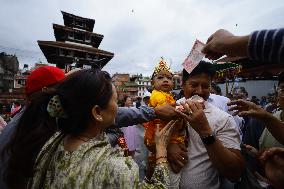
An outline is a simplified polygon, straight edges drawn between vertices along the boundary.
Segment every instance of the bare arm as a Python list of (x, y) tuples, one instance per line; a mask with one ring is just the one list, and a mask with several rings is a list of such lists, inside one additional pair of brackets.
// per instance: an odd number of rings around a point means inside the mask
[(227, 105), (237, 105), (232, 107), (231, 106), (230, 110), (236, 110), (235, 114), (239, 115), (240, 116), (251, 116), (259, 119), (264, 121), (266, 127), (277, 141), (284, 145), (284, 123), (279, 120), (270, 113), (264, 110), (264, 109), (257, 105), (251, 102), (239, 99), (241, 100), (232, 101)]
[(241, 154), (240, 150), (233, 149), (229, 149), (223, 146), (223, 144), (219, 141), (221, 140), (216, 139), (215, 143), (211, 145), (206, 146), (207, 152), (212, 163), (214, 167), (218, 170), (220, 174), (227, 178), (229, 180), (233, 181), (237, 181), (240, 177), (244, 169), (245, 165), (244, 160)]
[(207, 58), (212, 59), (217, 59), (224, 55), (226, 55), (230, 57), (248, 57), (248, 48), (249, 36), (235, 36), (231, 33), (228, 31), (221, 29), (220, 29), (210, 36), (207, 41), (206, 45), (203, 50), (203, 51), (206, 55)]
[(247, 57), (253, 60), (265, 62), (274, 62), (282, 63), (284, 59), (284, 48), (280, 48), (283, 46), (284, 42), (282, 39), (284, 35), (284, 27), (279, 29), (271, 30), (267, 30), (253, 31), (250, 35), (242, 36), (235, 36), (231, 33), (223, 29), (217, 31), (208, 38), (207, 43), (203, 50), (207, 58), (212, 59), (217, 59), (225, 54), (229, 57)]
[(150, 121), (156, 118), (157, 117), (162, 119), (171, 120), (177, 118), (177, 115), (175, 111), (175, 107), (169, 104), (165, 104), (167, 105), (160, 106), (153, 108), (146, 106), (141, 106), (139, 109), (135, 108), (119, 107), (118, 110), (116, 117), (115, 125), (111, 127), (116, 128), (126, 127), (129, 126), (139, 124)]

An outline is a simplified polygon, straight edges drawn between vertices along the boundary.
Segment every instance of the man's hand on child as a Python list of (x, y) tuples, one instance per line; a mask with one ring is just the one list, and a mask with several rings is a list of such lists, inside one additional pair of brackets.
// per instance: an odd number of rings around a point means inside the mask
[(178, 115), (175, 110), (175, 104), (165, 104), (167, 105), (158, 106), (154, 108), (155, 114), (156, 114), (158, 118), (165, 120), (172, 120), (177, 118), (178, 116)]
[(185, 145), (183, 144), (178, 144), (170, 143), (167, 148), (167, 155), (169, 163), (173, 171), (173, 172), (177, 173), (186, 165), (188, 161), (188, 157), (187, 153), (188, 151)]

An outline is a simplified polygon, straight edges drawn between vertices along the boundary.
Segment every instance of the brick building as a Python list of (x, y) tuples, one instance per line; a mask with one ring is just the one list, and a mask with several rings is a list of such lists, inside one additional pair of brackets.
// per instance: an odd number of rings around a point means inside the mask
[(138, 86), (135, 82), (131, 82), (130, 79), (130, 75), (128, 74), (121, 74), (117, 73), (112, 76), (112, 81), (115, 86), (117, 90), (118, 98), (119, 101), (122, 101), (125, 96), (129, 96), (133, 98), (135, 98), (137, 95), (138, 90)]

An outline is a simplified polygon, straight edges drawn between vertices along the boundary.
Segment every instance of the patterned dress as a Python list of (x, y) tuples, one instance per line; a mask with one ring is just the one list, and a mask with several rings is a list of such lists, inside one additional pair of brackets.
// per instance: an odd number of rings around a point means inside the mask
[(156, 165), (155, 172), (151, 180), (151, 184), (145, 182), (139, 183), (139, 170), (137, 165), (131, 157), (123, 157), (123, 151), (120, 149), (111, 147), (105, 134), (99, 136), (92, 139), (87, 142), (80, 145), (77, 150), (71, 152), (64, 150), (63, 140), (64, 136), (57, 132), (45, 145), (39, 154), (36, 161), (34, 177), (29, 181), (28, 188), (53, 188), (78, 188), (87, 189), (95, 188), (99, 189), (104, 188), (108, 188), (112, 189), (117, 188), (166, 188), (169, 184), (169, 170), (167, 165)]

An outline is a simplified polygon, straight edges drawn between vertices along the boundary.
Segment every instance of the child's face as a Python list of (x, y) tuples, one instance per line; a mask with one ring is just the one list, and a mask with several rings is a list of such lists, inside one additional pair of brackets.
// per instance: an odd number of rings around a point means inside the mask
[(173, 76), (170, 72), (163, 70), (159, 72), (153, 79), (152, 83), (154, 87), (154, 89), (159, 90), (166, 92), (170, 92), (172, 90), (173, 86)]

